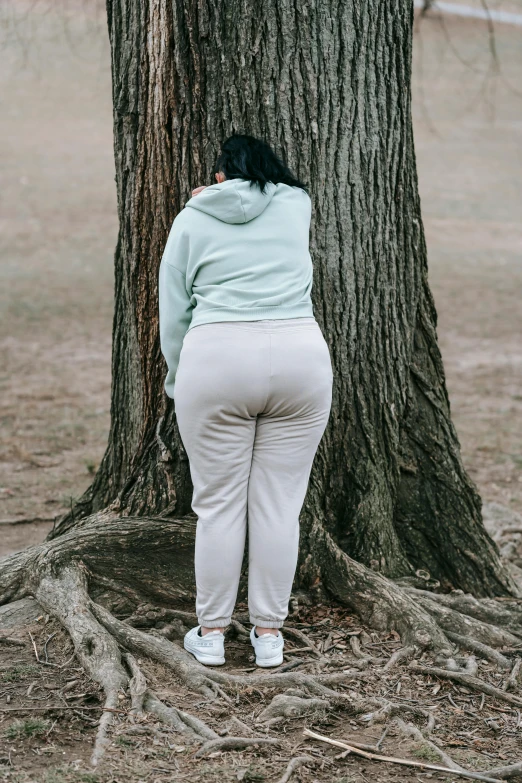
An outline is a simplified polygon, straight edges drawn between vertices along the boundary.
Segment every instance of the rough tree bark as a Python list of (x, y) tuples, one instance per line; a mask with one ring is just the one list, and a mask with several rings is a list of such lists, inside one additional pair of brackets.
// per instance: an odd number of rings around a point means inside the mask
[(260, 6), (234, 2), (108, 1), (113, 76), (115, 145), (120, 231), (117, 249), (111, 432), (107, 452), (94, 483), (77, 508), (52, 533), (59, 536), (80, 518), (111, 505), (113, 513), (181, 516), (190, 511), (190, 480), (172, 409), (161, 388), (165, 372), (157, 336), (157, 270), (171, 222), (197, 183), (206, 182), (221, 139), (236, 129), (268, 138), (311, 187), (314, 206), (312, 242), (315, 311), (331, 350), (335, 372), (334, 404), (330, 423), (318, 453), (304, 512), (304, 553), (308, 520), (319, 519), (345, 552), (389, 577), (409, 576), (422, 567), (443, 584), (483, 595), (502, 595), (513, 588), (481, 523), (480, 499), (463, 466), (450, 413), (443, 368), (436, 336), (436, 313), (427, 282), (427, 261), (418, 194), (410, 108), (412, 6), (380, 3), (268, 2)]
[[(207, 182), (221, 140), (234, 131), (251, 133), (270, 141), (300, 177), (309, 183), (314, 207), (311, 240), (315, 313), (330, 347), (335, 376), (332, 416), (317, 455), (302, 515), (302, 545), (296, 587), (326, 590), (376, 628), (399, 630), (406, 644), (444, 648), (450, 644), (445, 634), (477, 633), (483, 643), (495, 646), (507, 637), (489, 624), (497, 619), (494, 606), (468, 601), (465, 609), (442, 606), (412, 589), (420, 569), (447, 590), (455, 587), (482, 599), (518, 594), (481, 522), (481, 501), (463, 466), (451, 415), (436, 331), (436, 313), (427, 278), (427, 256), (420, 211), (411, 117), (412, 3), (267, 0), (263, 3), (219, 0), (107, 0), (112, 59), (116, 175), (120, 228), (115, 258), (115, 299), (111, 428), (107, 451), (91, 488), (42, 546), (7, 560), (0, 576), (0, 597), (4, 603), (33, 594), (61, 619), (81, 649), (80, 633), (59, 591), (75, 591), (99, 638), (115, 658), (106, 635), (133, 650), (152, 650), (150, 639), (130, 638), (128, 629), (91, 602), (98, 588), (110, 589), (136, 606), (142, 599), (164, 604), (193, 590), (192, 561), (194, 522), (190, 513), (191, 488), (188, 463), (178, 433), (172, 406), (163, 393), (165, 369), (159, 348), (157, 314), (157, 277), (159, 262), (171, 223), (195, 186)], [(113, 665), (112, 685), (104, 681), (109, 706), (125, 675), (122, 662)], [(197, 675), (173, 651), (155, 651), (190, 679)], [(224, 680), (198, 675), (202, 691), (223, 687)], [(505, 605), (513, 633), (522, 632), (519, 612)], [(158, 713), (165, 707), (149, 696)]]

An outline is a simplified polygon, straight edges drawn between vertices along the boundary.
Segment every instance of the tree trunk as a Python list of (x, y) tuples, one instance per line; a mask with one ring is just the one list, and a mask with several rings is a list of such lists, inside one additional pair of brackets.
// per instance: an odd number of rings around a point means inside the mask
[(481, 501), (462, 464), (457, 436), (451, 421), (443, 367), (436, 337), (436, 313), (427, 280), (427, 257), (420, 212), (411, 121), (411, 49), (413, 14), (411, 5), (393, 6), (379, 0), (364, 4), (303, 2), (297, 8), (286, 0), (244, 6), (239, 2), (108, 0), (113, 77), (115, 149), (120, 227), (115, 263), (116, 292), (114, 326), (112, 422), (107, 452), (92, 486), (73, 512), (54, 529), (53, 537), (71, 528), (76, 520), (108, 506), (117, 514), (184, 515), (190, 511), (190, 475), (171, 405), (163, 393), (164, 364), (159, 349), (157, 311), (157, 268), (171, 223), (195, 185), (207, 182), (221, 140), (235, 130), (267, 138), (311, 187), (314, 208), (311, 247), (315, 270), (313, 296), (316, 315), (330, 348), (335, 376), (331, 420), (318, 452), (304, 509), (301, 580), (309, 579), (307, 529), (318, 518), (342, 549), (360, 562), (390, 577), (409, 576), (422, 568), (445, 587), (461, 588), (477, 595), (501, 595), (514, 589), (481, 522)]

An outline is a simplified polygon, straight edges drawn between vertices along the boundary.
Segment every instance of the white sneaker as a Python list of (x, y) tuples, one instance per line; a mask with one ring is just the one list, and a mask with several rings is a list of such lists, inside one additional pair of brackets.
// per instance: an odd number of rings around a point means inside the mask
[(224, 650), (224, 634), (220, 631), (216, 630), (208, 633), (203, 636), (199, 634), (201, 626), (198, 625), (187, 633), (184, 638), (184, 648), (196, 658), (200, 663), (211, 666), (223, 665), (225, 663)]
[(256, 665), (265, 668), (279, 666), (283, 661), (283, 656), (284, 640), (280, 631), (274, 629), (275, 633), (264, 634), (257, 636), (255, 633), (255, 626), (250, 631), (250, 638), (256, 654)]

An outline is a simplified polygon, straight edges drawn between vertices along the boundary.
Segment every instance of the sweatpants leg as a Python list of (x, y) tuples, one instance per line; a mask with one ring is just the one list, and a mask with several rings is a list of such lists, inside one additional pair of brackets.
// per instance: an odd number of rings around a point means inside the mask
[(288, 611), (288, 603), (296, 566), (299, 540), (299, 513), (304, 501), (313, 458), (327, 422), (331, 404), (332, 372), (329, 352), (317, 323), (312, 319), (289, 319), (270, 321), (209, 324), (192, 328), (185, 337), (175, 381), (174, 396), (179, 431), (189, 459), (194, 491), (191, 505), (198, 517), (195, 558), (197, 595), (196, 608), (199, 624), (208, 627), (225, 627), (230, 621), (238, 590), (248, 514), (249, 540), (249, 608), (252, 622), (263, 627), (281, 627)]
[(271, 367), (270, 390), (266, 409), (258, 416), (248, 491), (249, 573), (248, 589), (250, 622), (261, 627), (281, 628), (288, 612), (288, 605), (298, 557), (299, 537), (299, 516), (305, 497), (314, 457), (329, 418), (332, 392), (332, 369), (328, 350), (318, 326), (314, 329), (301, 328), (295, 331), (276, 330), (271, 335)]
[(205, 627), (224, 627), (229, 625), (236, 599), (246, 538), (248, 484), (256, 422), (256, 414), (266, 396), (269, 355), (263, 335), (241, 332), (213, 324), (192, 328), (185, 337), (175, 381), (174, 398), (179, 431), (188, 456), (193, 487), (192, 507), (198, 518), (195, 543), (196, 609), (199, 624)]

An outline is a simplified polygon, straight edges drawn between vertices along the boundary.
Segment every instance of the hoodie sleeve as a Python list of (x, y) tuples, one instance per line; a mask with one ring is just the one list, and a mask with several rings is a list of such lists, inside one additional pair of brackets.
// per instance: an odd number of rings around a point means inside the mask
[(169, 397), (173, 399), (174, 381), (184, 337), (191, 322), (193, 306), (191, 302), (191, 295), (186, 286), (186, 272), (188, 257), (188, 237), (174, 222), (165, 247), (160, 266), (158, 283), (159, 303), (159, 319), (161, 351), (167, 363), (168, 371), (165, 383), (165, 391)]

